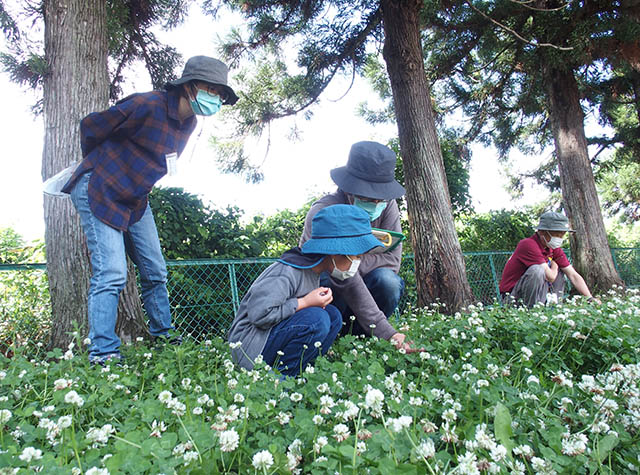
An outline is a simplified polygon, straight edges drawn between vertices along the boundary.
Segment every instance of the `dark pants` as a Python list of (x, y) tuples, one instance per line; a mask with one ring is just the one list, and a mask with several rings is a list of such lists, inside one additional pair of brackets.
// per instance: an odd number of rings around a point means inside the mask
[[(266, 363), (277, 368), (283, 375), (296, 376), (315, 360), (319, 354), (325, 354), (337, 336), (342, 324), (340, 312), (332, 305), (327, 305), (324, 309), (320, 307), (309, 307), (296, 312), (290, 317), (280, 322), (272, 328), (262, 353), (263, 358)], [(285, 353), (278, 356), (278, 351)]]

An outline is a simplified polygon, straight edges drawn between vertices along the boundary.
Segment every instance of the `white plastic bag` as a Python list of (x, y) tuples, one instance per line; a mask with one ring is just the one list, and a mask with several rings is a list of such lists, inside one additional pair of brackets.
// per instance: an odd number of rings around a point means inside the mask
[(69, 195), (61, 191), (64, 186), (69, 180), (80, 163), (79, 160), (68, 167), (59, 172), (55, 175), (51, 177), (43, 183), (43, 192), (48, 195), (62, 197)]

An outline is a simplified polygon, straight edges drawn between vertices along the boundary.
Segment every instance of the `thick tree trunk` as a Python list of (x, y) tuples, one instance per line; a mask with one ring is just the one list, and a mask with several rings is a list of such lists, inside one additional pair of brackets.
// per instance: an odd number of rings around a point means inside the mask
[[(45, 53), (48, 69), (44, 84), (44, 115), (45, 131), (42, 172), (44, 180), (81, 158), (78, 122), (89, 112), (106, 108), (108, 104), (109, 79), (107, 69), (107, 55), (106, 6), (103, 0), (45, 0), (44, 5), (45, 29)], [(45, 236), (48, 274), (52, 305), (53, 320), (51, 346), (64, 348), (71, 339), (70, 333), (76, 325), (84, 335), (87, 331), (87, 300), (90, 270), (84, 235), (75, 209), (68, 198), (44, 196)], [(125, 324), (120, 326), (128, 331), (134, 326), (125, 323), (131, 321), (143, 321), (139, 298), (128, 298), (126, 307), (120, 306), (120, 320), (124, 318)], [(137, 296), (134, 273), (130, 273), (129, 283), (125, 291)], [(132, 338), (128, 335), (123, 335), (127, 341)]]
[(422, 0), (381, 0), (385, 37), (383, 53), (391, 83), (407, 192), (407, 202), (412, 241), (415, 257), (418, 304), (425, 305), (438, 300), (446, 305), (446, 312), (455, 312), (472, 302), (472, 293), (467, 280), (463, 256), (455, 229), (443, 161), (432, 110), (430, 90), (424, 70), (419, 21)]
[(550, 120), (554, 139), (564, 206), (571, 224), (576, 233), (571, 235), (570, 241), (573, 264), (576, 269), (583, 277), (592, 292), (601, 292), (610, 289), (613, 284), (622, 285), (622, 281), (615, 269), (607, 238), (590, 162), (584, 130), (584, 118), (579, 98), (578, 86), (572, 71), (549, 67), (545, 67), (544, 71)]

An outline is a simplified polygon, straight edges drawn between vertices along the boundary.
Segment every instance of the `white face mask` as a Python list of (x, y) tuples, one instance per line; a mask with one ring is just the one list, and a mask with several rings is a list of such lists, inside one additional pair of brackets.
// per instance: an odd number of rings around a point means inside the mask
[(342, 281), (355, 276), (357, 273), (361, 260), (359, 259), (355, 259), (353, 260), (347, 256), (346, 256), (351, 262), (350, 268), (347, 270), (342, 270), (338, 269), (332, 256), (332, 261), (334, 266), (330, 276)]
[(558, 237), (554, 237), (549, 234), (551, 233), (548, 233), (550, 237), (550, 238), (547, 242), (548, 247), (552, 249), (555, 249), (561, 247), (563, 240), (562, 238)]

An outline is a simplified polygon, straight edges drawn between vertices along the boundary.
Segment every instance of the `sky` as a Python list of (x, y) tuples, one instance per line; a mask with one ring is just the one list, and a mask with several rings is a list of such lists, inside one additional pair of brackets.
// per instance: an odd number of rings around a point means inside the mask
[[(358, 79), (347, 95), (339, 100), (348, 89), (351, 78), (335, 81), (323, 95), (310, 120), (301, 117), (279, 121), (271, 127), (269, 154), (265, 157), (265, 139), (255, 145), (252, 161), (263, 164), (264, 180), (258, 184), (247, 184), (242, 177), (218, 173), (208, 137), (221, 132), (222, 122), (215, 116), (200, 121), (178, 163), (178, 174), (163, 178), (157, 185), (180, 187), (191, 193), (199, 195), (206, 203), (216, 208), (238, 206), (248, 218), (257, 214), (271, 215), (285, 208), (296, 210), (311, 197), (336, 190), (328, 174), (331, 169), (346, 164), (350, 145), (361, 140), (373, 140), (384, 143), (398, 134), (394, 124), (372, 126), (356, 114), (358, 104), (364, 101), (375, 104), (378, 100), (377, 96), (365, 82)], [(29, 108), (38, 100), (35, 94), (9, 81), (8, 75), (0, 72), (0, 84), (4, 105), (4, 113), (0, 115), (0, 126), (4, 156), (0, 173), (0, 228), (11, 227), (29, 241), (44, 237), (41, 166), (44, 130), (41, 117), (34, 117)], [(470, 190), (475, 210), (481, 212), (497, 209), (511, 209), (543, 199), (546, 192), (539, 188), (527, 188), (523, 200), (514, 201), (506, 189), (507, 182), (494, 150), (475, 146), (471, 163)], [(212, 31), (210, 19), (205, 17), (194, 7), (187, 23), (175, 30), (160, 34), (162, 40), (175, 46), (185, 59), (198, 54), (217, 56), (215, 42), (221, 31)], [(131, 76), (125, 93), (150, 90), (150, 80), (141, 68)], [(533, 169), (538, 161), (534, 158), (519, 157), (516, 170)], [(294, 121), (302, 132), (300, 140), (293, 142), (286, 138)], [(231, 70), (231, 85), (235, 86)]]

